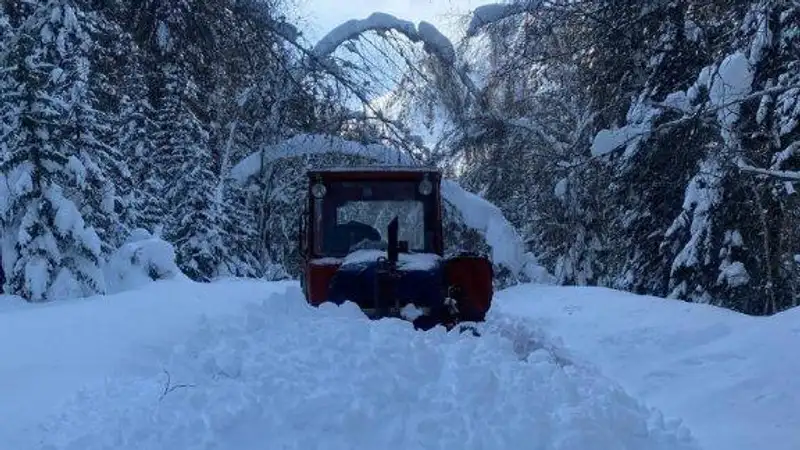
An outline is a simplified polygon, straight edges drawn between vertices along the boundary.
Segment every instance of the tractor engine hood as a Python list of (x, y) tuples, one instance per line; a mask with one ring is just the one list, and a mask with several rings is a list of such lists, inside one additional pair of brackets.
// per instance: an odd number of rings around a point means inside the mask
[[(413, 304), (420, 308), (436, 308), (444, 304), (444, 268), (442, 259), (439, 255), (428, 253), (400, 253), (398, 257), (394, 275), (393, 292), (394, 298), (377, 299), (378, 302), (397, 303), (401, 307), (407, 304)], [(338, 304), (348, 301), (356, 302), (361, 308), (367, 309), (375, 307), (379, 267), (379, 259), (387, 257), (387, 252), (379, 250), (359, 250), (348, 254), (331, 280), (328, 293), (328, 300)]]

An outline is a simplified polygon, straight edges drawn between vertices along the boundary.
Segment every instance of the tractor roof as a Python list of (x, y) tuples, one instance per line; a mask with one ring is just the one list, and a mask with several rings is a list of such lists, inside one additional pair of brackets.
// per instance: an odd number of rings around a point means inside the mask
[(441, 177), (441, 172), (437, 167), (423, 166), (370, 166), (354, 167), (329, 167), (309, 169), (307, 172), (309, 178), (334, 179), (349, 179), (353, 180), (360, 179), (380, 180), (385, 179), (410, 179), (417, 180), (428, 174), (435, 182)]

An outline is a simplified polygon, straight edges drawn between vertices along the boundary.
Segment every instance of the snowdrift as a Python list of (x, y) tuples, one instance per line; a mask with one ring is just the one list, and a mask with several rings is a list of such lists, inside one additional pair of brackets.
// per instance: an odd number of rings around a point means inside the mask
[(600, 288), (589, 288), (517, 286), (500, 293), (493, 309), (494, 314), (524, 318), (570, 350), (574, 359), (598, 367), (604, 375), (619, 382), (626, 392), (663, 412), (667, 417), (681, 417), (704, 450), (795, 450), (800, 449), (800, 361), (797, 355), (797, 344), (800, 340), (800, 307), (771, 317), (752, 317), (710, 306), (636, 295)]
[(33, 449), (324, 449), (596, 449), (688, 450), (696, 448), (688, 431), (645, 407), (590, 367), (571, 361), (569, 353), (523, 322), (497, 317), (481, 338), (438, 331), (416, 333), (409, 323), (396, 320), (368, 321), (354, 305), (309, 308), (295, 283), (229, 281), (203, 285), (182, 281), (162, 281), (138, 290), (117, 295), (13, 309), (0, 313), (0, 438), (4, 448)]
[(173, 245), (143, 229), (134, 229), (128, 238), (109, 258), (104, 267), (106, 286), (109, 293), (118, 293), (143, 287), (156, 280), (188, 280), (187, 276), (182, 273), (176, 262), (175, 250)]

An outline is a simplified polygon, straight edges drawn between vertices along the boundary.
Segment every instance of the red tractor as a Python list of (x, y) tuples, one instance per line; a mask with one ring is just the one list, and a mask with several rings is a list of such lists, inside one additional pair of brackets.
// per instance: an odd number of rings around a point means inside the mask
[(426, 330), (441, 324), (449, 329), (462, 322), (481, 322), (490, 308), (493, 294), (493, 269), (487, 257), (473, 254), (445, 252), (442, 223), (441, 173), (437, 169), (406, 167), (358, 168), (312, 170), (308, 172), (308, 201), (300, 231), (300, 244), (303, 272), (301, 283), (308, 302), (316, 306), (324, 302), (355, 302), (369, 318), (400, 317), (412, 322), (416, 328)]

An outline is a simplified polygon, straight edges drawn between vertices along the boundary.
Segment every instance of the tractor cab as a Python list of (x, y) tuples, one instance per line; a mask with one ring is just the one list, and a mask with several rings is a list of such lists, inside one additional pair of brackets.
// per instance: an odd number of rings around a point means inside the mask
[(481, 256), (460, 254), (445, 256), (442, 222), (441, 173), (435, 168), (396, 167), (368, 168), (319, 169), (308, 171), (308, 195), (304, 218), (301, 222), (300, 243), (303, 266), (302, 287), (309, 303), (315, 306), (327, 301), (340, 304), (346, 301), (355, 302), (370, 318), (403, 317), (424, 330), (440, 323), (449, 327), (458, 322), (483, 320), (491, 302), (492, 290), (492, 268), (487, 258)]

